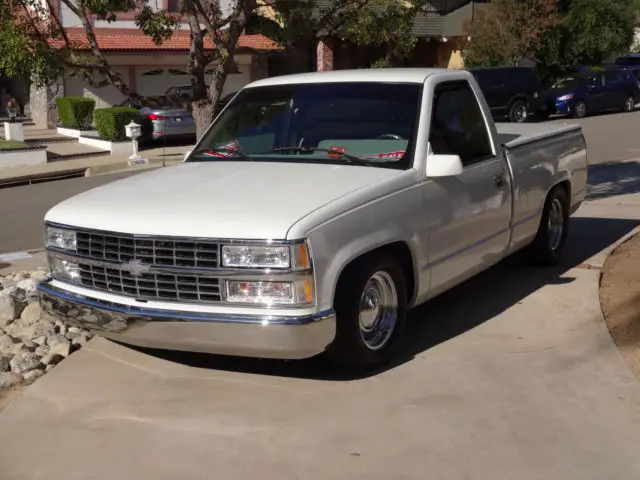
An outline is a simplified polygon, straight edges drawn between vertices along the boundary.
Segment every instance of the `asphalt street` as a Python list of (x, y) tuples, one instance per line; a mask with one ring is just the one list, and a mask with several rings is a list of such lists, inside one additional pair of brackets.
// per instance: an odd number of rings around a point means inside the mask
[[(47, 210), (59, 202), (74, 195), (129, 175), (123, 173), (115, 175), (90, 177), (57, 181), (25, 186), (0, 189), (0, 253), (39, 249), (43, 247), (43, 217)], [(599, 115), (579, 120), (560, 118), (549, 121), (555, 124), (578, 123), (582, 125), (588, 148), (588, 157), (590, 165), (617, 161), (640, 157), (640, 141), (637, 137), (637, 127), (640, 123), (640, 110), (633, 113), (609, 114)]]

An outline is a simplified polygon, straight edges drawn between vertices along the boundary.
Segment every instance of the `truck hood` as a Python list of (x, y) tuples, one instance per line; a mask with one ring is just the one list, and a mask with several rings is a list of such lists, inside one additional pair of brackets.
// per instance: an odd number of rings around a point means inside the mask
[(134, 234), (219, 238), (260, 239), (285, 239), (290, 228), (296, 221), (328, 203), (366, 186), (403, 174), (401, 170), (345, 165), (213, 161), (182, 164), (132, 176), (82, 193), (60, 203), (47, 212), (45, 221), (66, 225), (115, 232)]

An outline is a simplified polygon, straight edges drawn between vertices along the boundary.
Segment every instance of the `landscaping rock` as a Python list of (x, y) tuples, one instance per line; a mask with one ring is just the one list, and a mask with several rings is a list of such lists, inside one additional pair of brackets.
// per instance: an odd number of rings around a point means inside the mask
[(48, 277), (47, 271), (40, 270), (33, 272), (23, 272), (15, 274), (0, 276), (0, 389), (7, 388), (23, 382), (31, 382), (43, 375), (58, 363), (83, 346), (92, 336), (90, 332), (78, 327), (67, 327), (62, 321), (55, 319), (43, 312), (38, 302), (37, 284)]
[(10, 358), (8, 357), (0, 356), (0, 373), (6, 372), (10, 371)]
[(10, 388), (11, 387), (21, 383), (23, 381), (23, 377), (18, 374), (10, 372), (4, 372), (0, 374), (0, 389)]
[(23, 375), (24, 380), (27, 381), (32, 381), (38, 378), (43, 375), (44, 375), (45, 371), (44, 369), (35, 369), (30, 371)]
[(39, 357), (35, 353), (27, 351), (28, 352), (23, 352), (16, 355), (11, 359), (10, 364), (12, 372), (18, 374), (23, 374), (29, 371), (40, 367), (41, 363)]
[(42, 315), (42, 310), (38, 302), (33, 302), (35, 303), (28, 304), (23, 311), (20, 317), (21, 322), (25, 325), (33, 325), (37, 323), (40, 319)]
[(6, 290), (0, 292), (0, 328), (4, 328), (13, 322), (18, 316), (18, 310), (19, 308), (18, 303)]

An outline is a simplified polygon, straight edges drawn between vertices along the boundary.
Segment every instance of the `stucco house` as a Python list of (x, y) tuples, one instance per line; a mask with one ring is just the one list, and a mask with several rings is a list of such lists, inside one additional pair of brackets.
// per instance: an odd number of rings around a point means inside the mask
[[(103, 21), (93, 18), (93, 26), (100, 49), (112, 67), (134, 91), (143, 96), (163, 95), (169, 87), (190, 84), (187, 69), (190, 42), (188, 25), (184, 21), (171, 38), (160, 45), (156, 45), (151, 38), (144, 35), (135, 24), (133, 11), (119, 14), (115, 22)], [(118, 105), (126, 98), (112, 85), (96, 88), (85, 81), (72, 75), (70, 71), (55, 83), (47, 87), (31, 89), (28, 113), (37, 125), (52, 127), (55, 120), (55, 98), (59, 96), (84, 96), (96, 99), (96, 108)], [(280, 49), (276, 44), (262, 35), (244, 35), (240, 38), (234, 59), (238, 70), (228, 76), (223, 94), (236, 91), (251, 81), (267, 75), (266, 54)], [(80, 49), (89, 49), (84, 29), (79, 18), (58, 0), (53, 0), (51, 4), (71, 41), (80, 45)], [(180, 7), (178, 0), (159, 0), (156, 8), (178, 13)], [(223, 11), (230, 9), (232, 0), (220, 0)], [(215, 48), (210, 40), (206, 47)], [(209, 69), (208, 76), (214, 72)]]

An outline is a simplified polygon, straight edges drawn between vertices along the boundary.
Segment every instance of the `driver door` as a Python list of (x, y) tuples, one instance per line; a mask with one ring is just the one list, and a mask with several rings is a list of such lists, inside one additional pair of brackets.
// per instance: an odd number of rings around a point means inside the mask
[(428, 212), (429, 252), (429, 267), (431, 271), (431, 293), (436, 294), (468, 278), (502, 259), (510, 240), (511, 200), (510, 178), (505, 157), (495, 155), (496, 148), (492, 143), (487, 124), (472, 87), (465, 79), (439, 83), (435, 86), (429, 140), (430, 153), (437, 154), (459, 155), (464, 167), (463, 172), (458, 176), (431, 178), (425, 185), (425, 199)]

